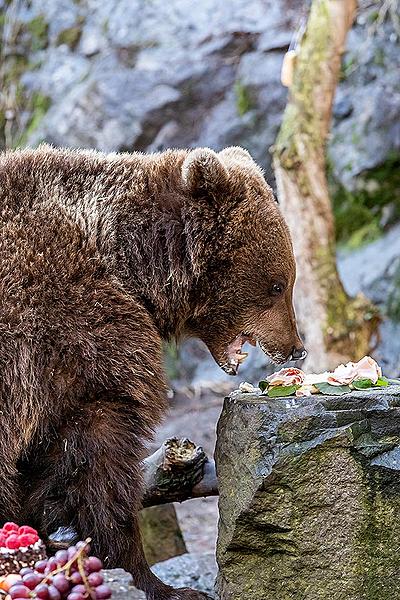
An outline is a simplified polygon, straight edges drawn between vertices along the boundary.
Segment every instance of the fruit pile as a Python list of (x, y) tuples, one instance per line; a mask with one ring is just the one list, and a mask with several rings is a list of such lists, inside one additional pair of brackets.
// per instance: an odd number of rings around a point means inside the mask
[(89, 555), (90, 550), (89, 541), (79, 542), (65, 550), (60, 550), (52, 557), (38, 561), (31, 567), (23, 567), (18, 574), (10, 574), (0, 579), (0, 600), (24, 600), (28, 599), (49, 600), (106, 600), (111, 598), (112, 592), (109, 586), (105, 584), (101, 571), (103, 567), (102, 562), (96, 557)]
[(8, 522), (0, 529), (0, 576), (7, 575), (11, 573), (19, 573), (20, 569), (24, 567), (33, 566), (35, 562), (46, 557), (46, 550), (44, 544), (39, 538), (37, 531), (31, 527), (26, 525), (20, 527), (16, 523)]

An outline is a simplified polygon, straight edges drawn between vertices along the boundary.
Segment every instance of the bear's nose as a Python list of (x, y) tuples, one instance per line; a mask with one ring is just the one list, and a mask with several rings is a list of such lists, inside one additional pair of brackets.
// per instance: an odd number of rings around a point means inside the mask
[(299, 348), (293, 347), (291, 355), (293, 361), (294, 360), (302, 360), (306, 358), (307, 354), (307, 352), (304, 347)]

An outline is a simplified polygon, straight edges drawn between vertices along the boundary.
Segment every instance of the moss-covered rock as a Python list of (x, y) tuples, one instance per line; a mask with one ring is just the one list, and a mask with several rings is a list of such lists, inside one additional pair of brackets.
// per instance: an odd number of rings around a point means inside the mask
[(332, 600), (387, 600), (400, 597), (400, 557), (398, 550), (400, 534), (400, 386), (391, 386), (384, 391), (373, 390), (338, 396), (272, 400), (258, 394), (233, 393), (226, 401), (218, 427), (217, 462), (220, 487), (220, 519), (217, 552), (219, 571), (217, 587), (221, 600)]
[(79, 42), (82, 32), (79, 26), (68, 28), (64, 30), (58, 35), (57, 40), (57, 45), (66, 44), (69, 48), (74, 49)]
[(48, 25), (44, 16), (40, 14), (28, 21), (19, 20), (19, 16), (8, 7), (4, 12), (0, 21), (0, 48), (3, 56), (2, 73), (2, 96), (0, 104), (0, 147), (16, 147), (24, 144), (31, 133), (38, 125), (50, 106), (50, 99), (44, 94), (39, 91), (28, 92), (22, 82), (24, 74), (30, 71), (34, 71), (40, 67), (40, 62), (37, 55), (48, 46)]
[(391, 152), (384, 163), (366, 172), (358, 177), (356, 189), (351, 191), (347, 189), (330, 175), (330, 184), (332, 195), (336, 226), (336, 234), (338, 242), (346, 244), (348, 247), (355, 248), (364, 243), (372, 241), (382, 234), (384, 227), (400, 219), (400, 153)]
[(252, 109), (254, 105), (254, 100), (250, 91), (240, 80), (237, 80), (234, 85), (234, 89), (236, 100), (236, 104), (238, 115), (242, 116)]

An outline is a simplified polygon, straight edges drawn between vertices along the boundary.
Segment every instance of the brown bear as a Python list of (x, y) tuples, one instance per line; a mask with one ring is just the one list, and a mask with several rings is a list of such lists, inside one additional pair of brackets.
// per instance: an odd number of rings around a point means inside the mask
[(194, 335), (205, 341), (219, 366), (233, 375), (246, 355), (241, 352), (243, 342), (257, 343), (277, 362), (303, 357), (304, 351), (296, 326), (292, 304), (295, 264), (288, 230), (262, 172), (245, 150), (235, 147), (216, 153), (207, 148), (188, 151), (174, 150), (156, 154), (104, 154), (92, 151), (56, 149), (46, 146), (4, 153), (0, 158), (0, 409), (2, 434), (0, 438), (0, 524), (7, 520), (31, 523), (44, 536), (61, 525), (73, 526), (81, 538), (92, 537), (93, 551), (110, 567), (123, 567), (133, 573), (135, 585), (144, 590), (150, 600), (197, 599), (204, 596), (192, 590), (175, 590), (159, 581), (150, 571), (143, 556), (137, 522), (141, 493), (140, 465), (145, 443), (167, 409), (166, 384), (163, 372), (162, 340)]

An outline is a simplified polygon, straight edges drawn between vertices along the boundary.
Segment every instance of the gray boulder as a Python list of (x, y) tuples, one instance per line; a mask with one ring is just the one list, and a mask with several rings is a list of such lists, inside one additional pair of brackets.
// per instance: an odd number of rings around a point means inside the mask
[(226, 401), (219, 423), (216, 456), (220, 486), (220, 518), (217, 554), (219, 569), (217, 588), (221, 600), (319, 600), (392, 600), (400, 597), (400, 522), (398, 517), (400, 509), (400, 386), (391, 386), (385, 389), (356, 392), (342, 396), (314, 396), (310, 398), (271, 399), (260, 394), (233, 393)]

